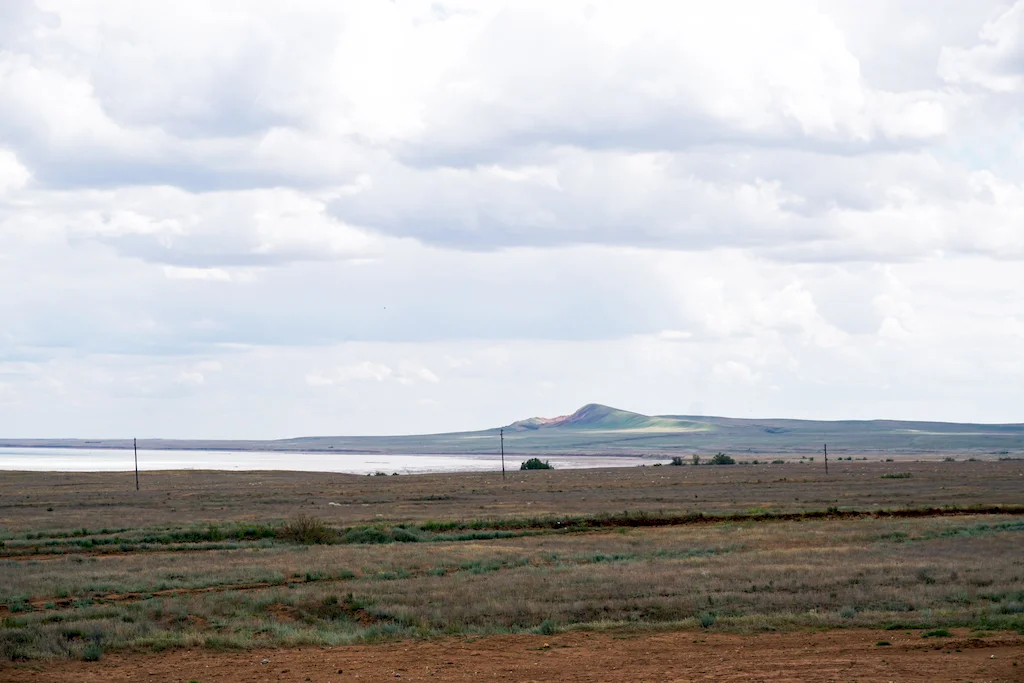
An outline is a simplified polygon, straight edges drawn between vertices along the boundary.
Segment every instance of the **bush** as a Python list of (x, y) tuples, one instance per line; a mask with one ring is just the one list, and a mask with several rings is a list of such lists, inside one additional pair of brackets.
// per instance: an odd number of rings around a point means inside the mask
[(899, 473), (889, 473), (881, 475), (881, 478), (892, 479), (903, 479), (912, 478), (912, 474), (909, 472), (901, 472)]
[(547, 461), (542, 461), (538, 458), (534, 457), (522, 463), (520, 469), (525, 470), (554, 469), (552, 465)]
[(736, 463), (735, 459), (721, 452), (719, 452), (712, 457), (709, 464), (716, 465), (732, 465)]
[(683, 466), (684, 464), (683, 457), (679, 456), (672, 457), (670, 465), (675, 466)]
[(557, 626), (553, 620), (547, 617), (536, 629), (536, 633), (543, 635), (554, 635), (558, 630)]
[(279, 531), (279, 537), (283, 540), (303, 544), (328, 544), (337, 541), (337, 533), (322, 520), (312, 516), (300, 513), (284, 524)]
[(344, 534), (341, 539), (342, 542), (348, 544), (382, 544), (394, 542), (394, 537), (389, 530), (381, 527), (373, 526), (360, 526), (345, 530)]
[(103, 651), (102, 646), (99, 644), (94, 642), (87, 645), (83, 650), (81, 656), (84, 661), (98, 661), (102, 657)]
[(924, 568), (920, 568), (916, 573), (916, 577), (918, 581), (927, 584), (932, 584), (936, 583), (936, 579), (932, 576), (928, 569)]
[(922, 638), (939, 637), (950, 637), (951, 633), (945, 629), (935, 629), (922, 634)]

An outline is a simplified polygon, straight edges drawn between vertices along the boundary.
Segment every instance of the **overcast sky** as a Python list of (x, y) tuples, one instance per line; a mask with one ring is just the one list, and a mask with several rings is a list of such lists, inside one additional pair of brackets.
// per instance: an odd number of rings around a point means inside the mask
[(996, 422), (1024, 422), (1024, 0), (637, 1), (238, 2), (63, 2), (0, 2), (0, 436), (266, 438), (318, 434), (416, 433), (491, 427), (533, 415), (559, 415), (596, 401), (646, 413), (838, 419), (875, 417)]

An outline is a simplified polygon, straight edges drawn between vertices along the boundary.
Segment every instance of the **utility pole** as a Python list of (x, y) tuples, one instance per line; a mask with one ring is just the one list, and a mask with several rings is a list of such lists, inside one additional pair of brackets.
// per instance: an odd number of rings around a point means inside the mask
[(135, 461), (135, 476), (136, 490), (139, 491), (139, 477), (138, 468), (137, 445), (137, 439), (133, 437), (133, 445)]
[(827, 448), (827, 444), (828, 443), (824, 444), (824, 450), (825, 472), (827, 476), (828, 474), (828, 469)]
[(500, 431), (501, 452), (502, 472), (502, 477), (504, 482), (506, 476), (505, 471), (504, 451), (503, 442), (503, 427)]

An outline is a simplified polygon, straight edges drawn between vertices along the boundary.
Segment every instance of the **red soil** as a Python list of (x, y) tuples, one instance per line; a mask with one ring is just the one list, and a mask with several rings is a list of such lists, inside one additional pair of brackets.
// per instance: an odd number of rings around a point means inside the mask
[[(1024, 681), (1024, 638), (1010, 633), (975, 638), (962, 631), (949, 638), (923, 638), (917, 633), (858, 630), (837, 630), (828, 632), (744, 635), (679, 632), (645, 634), (629, 633), (571, 633), (548, 636), (526, 635), (397, 642), (378, 645), (227, 652), (184, 650), (152, 654), (108, 654), (100, 662), (34, 662), (0, 665), (0, 680), (16, 683), (22, 681), (65, 681), (113, 683), (117, 681), (315, 681), (320, 683), (357, 680), (448, 681), (686, 681)], [(875, 645), (882, 640), (891, 642), (891, 646)]]

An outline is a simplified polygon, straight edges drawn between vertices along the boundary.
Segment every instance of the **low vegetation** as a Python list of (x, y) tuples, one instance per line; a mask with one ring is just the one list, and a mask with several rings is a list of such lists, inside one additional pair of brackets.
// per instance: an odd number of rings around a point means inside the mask
[(337, 532), (320, 519), (301, 512), (282, 525), (277, 535), (284, 540), (301, 544), (325, 544), (335, 542), (338, 538)]
[[(930, 638), (952, 627), (1024, 629), (1024, 590), (1015, 563), (1024, 521), (1011, 516), (972, 516), (887, 518), (869, 517), (733, 523), (664, 527), (621, 527), (611, 535), (597, 530), (522, 536), (511, 546), (501, 539), (382, 545), (376, 542), (307, 546), (277, 542), (263, 549), (153, 555), (128, 553), (106, 560), (70, 557), (48, 562), (7, 562), (3, 568), (9, 587), (0, 643), (0, 656), (10, 659), (45, 657), (85, 657), (126, 648), (158, 649), (181, 646), (228, 647), (369, 642), (383, 638), (482, 633), (551, 632), (562, 629), (656, 625), (745, 632), (810, 627), (887, 627), (917, 629)], [(843, 564), (833, 561), (842, 548)]]
[[(52, 499), (56, 475), (17, 494), (25, 502), (5, 509), (0, 536), (0, 659), (101, 658), (112, 652), (180, 647), (233, 648), (303, 644), (326, 645), (451, 634), (524, 633), (552, 634), (567, 629), (680, 628), (744, 633), (807, 628), (882, 627), (941, 639), (954, 628), (1024, 631), (1024, 577), (1019, 570), (1024, 508), (1019, 505), (1020, 463), (900, 463), (898, 472), (913, 472), (911, 481), (880, 481), (893, 465), (842, 462), (828, 478), (809, 465), (727, 467), (633, 468), (605, 472), (556, 471), (549, 474), (470, 475), (337, 478), (353, 490), (350, 506), (309, 504), (310, 494), (292, 493), (289, 514), (272, 517), (281, 489), (265, 486), (265, 473), (231, 479), (208, 474), (187, 479), (209, 486), (180, 521), (162, 492), (125, 500), (143, 512), (167, 510), (161, 524), (109, 524), (110, 495)], [(638, 503), (630, 510), (611, 507), (625, 499)], [(490, 496), (506, 505), (503, 512), (489, 506)], [(948, 500), (934, 506), (938, 491)]]
[(548, 469), (546, 470), (554, 469), (552, 465), (547, 461), (542, 461), (538, 458), (531, 458), (521, 463), (520, 470), (535, 470)]

